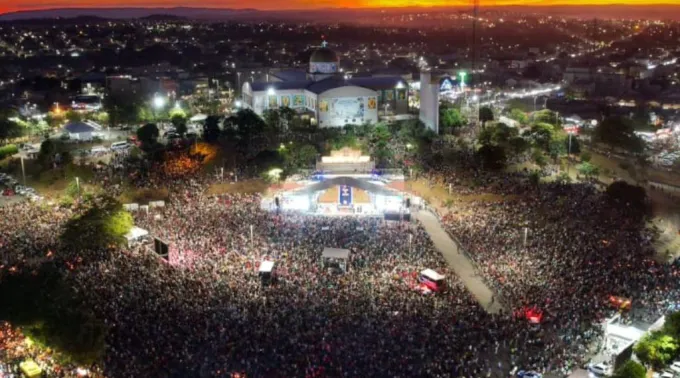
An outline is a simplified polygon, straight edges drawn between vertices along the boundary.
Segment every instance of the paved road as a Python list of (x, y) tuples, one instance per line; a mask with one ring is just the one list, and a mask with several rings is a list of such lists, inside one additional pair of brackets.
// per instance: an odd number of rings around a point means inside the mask
[(476, 273), (470, 260), (460, 250), (457, 244), (451, 238), (442, 227), (436, 217), (428, 211), (420, 211), (415, 215), (428, 233), (435, 246), (442, 254), (450, 267), (456, 272), (467, 288), (473, 295), (487, 312), (492, 313), (498, 313), (502, 308), (498, 301), (492, 301), (493, 293)]

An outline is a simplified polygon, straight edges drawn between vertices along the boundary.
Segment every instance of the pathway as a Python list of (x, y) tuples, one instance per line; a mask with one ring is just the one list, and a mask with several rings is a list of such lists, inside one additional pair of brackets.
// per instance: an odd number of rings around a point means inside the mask
[(492, 301), (493, 293), (476, 273), (471, 261), (465, 255), (442, 227), (435, 215), (428, 211), (420, 211), (416, 213), (416, 217), (420, 222), (429, 235), (435, 246), (442, 254), (450, 267), (456, 272), (467, 288), (473, 295), (487, 312), (492, 313), (498, 313), (502, 308), (498, 301)]

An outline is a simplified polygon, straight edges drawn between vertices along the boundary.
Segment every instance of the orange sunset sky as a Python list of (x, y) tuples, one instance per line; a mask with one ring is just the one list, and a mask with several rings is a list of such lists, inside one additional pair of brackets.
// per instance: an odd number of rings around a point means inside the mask
[[(174, 7), (179, 6), (225, 8), (252, 8), (268, 10), (303, 9), (308, 9), (334, 7), (362, 8), (421, 6), (462, 6), (469, 5), (472, 1), (462, 0), (284, 0), (196, 0), (192, 1), (182, 0), (0, 0), (0, 14), (15, 11), (56, 8), (91, 7)], [(659, 4), (680, 4), (680, 0), (556, 0), (480, 0), (482, 6), (525, 5), (539, 6), (562, 5), (595, 5), (618, 4), (640, 5)]]

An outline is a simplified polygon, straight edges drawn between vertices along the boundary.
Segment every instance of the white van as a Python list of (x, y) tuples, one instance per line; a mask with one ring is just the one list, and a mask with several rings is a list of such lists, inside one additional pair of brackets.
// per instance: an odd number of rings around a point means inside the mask
[(94, 146), (90, 149), (90, 153), (94, 155), (97, 154), (101, 154), (109, 152), (109, 151), (110, 150), (103, 146)]
[(115, 142), (111, 144), (110, 149), (114, 151), (126, 150), (127, 149), (131, 147), (131, 144), (125, 141), (120, 141), (122, 142)]

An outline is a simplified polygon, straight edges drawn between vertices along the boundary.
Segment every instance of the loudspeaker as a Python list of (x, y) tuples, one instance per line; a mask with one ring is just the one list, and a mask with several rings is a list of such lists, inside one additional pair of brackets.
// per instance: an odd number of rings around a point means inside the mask
[(169, 249), (168, 244), (157, 238), (154, 238), (154, 249), (155, 253), (159, 255), (161, 257), (167, 260), (168, 258), (169, 253)]

